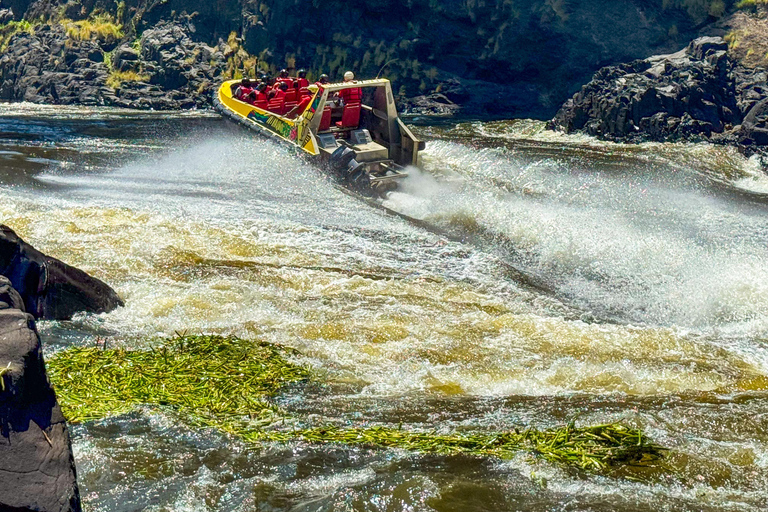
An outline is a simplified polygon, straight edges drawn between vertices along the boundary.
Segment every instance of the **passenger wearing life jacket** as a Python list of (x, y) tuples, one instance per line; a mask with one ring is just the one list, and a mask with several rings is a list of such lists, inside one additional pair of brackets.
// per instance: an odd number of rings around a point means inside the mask
[(277, 87), (274, 96), (270, 99), (268, 107), (270, 111), (282, 115), (285, 113), (285, 104), (286, 92), (285, 92), (288, 88), (288, 84), (282, 81)]
[(300, 69), (297, 74), (297, 81), (300, 89), (309, 87), (309, 82), (307, 78), (306, 77), (307, 73), (305, 69)]
[(321, 86), (329, 83), (329, 79), (328, 75), (325, 74), (321, 74), (316, 84)]
[(293, 84), (293, 80), (289, 75), (288, 71), (286, 69), (282, 69), (280, 72), (275, 85), (279, 85), (281, 83), (286, 83), (290, 88)]
[[(344, 105), (357, 105), (359, 106), (362, 100), (362, 89), (358, 87), (356, 88), (352, 88), (344, 89), (338, 92), (338, 96), (342, 99)], [(354, 82), (355, 75), (351, 70), (344, 73), (344, 83), (346, 84)]]
[(253, 92), (253, 88), (249, 78), (246, 77), (242, 79), (240, 84), (235, 91), (235, 95), (236, 99), (247, 102), (248, 96)]
[(268, 106), (267, 85), (264, 83), (260, 83), (256, 89), (256, 96), (254, 104), (257, 107), (266, 110)]
[(313, 84), (308, 87), (309, 94), (302, 96), (300, 102), (286, 114), (286, 117), (292, 119), (302, 114), (307, 108), (311, 102), (315, 94), (318, 90), (318, 86)]

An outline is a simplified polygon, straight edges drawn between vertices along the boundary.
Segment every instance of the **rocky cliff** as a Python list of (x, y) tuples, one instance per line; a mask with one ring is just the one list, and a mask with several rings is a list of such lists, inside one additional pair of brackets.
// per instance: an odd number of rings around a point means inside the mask
[(24, 312), (22, 297), (10, 286), (11, 282), (0, 275), (0, 511), (79, 512), (81, 507), (75, 467), (68, 430), (63, 416), (47, 377), (43, 361), (41, 345), (32, 316)]
[(416, 109), (453, 112), (459, 103), (467, 114), (547, 118), (600, 67), (674, 50), (705, 31), (717, 31), (714, 23), (732, 9), (733, 0), (495, 0), (361, 0), (357, 1), (225, 0), (214, 2), (195, 0), (0, 0), (6, 14), (0, 14), (0, 49), (0, 98), (15, 101), (82, 103), (163, 108), (184, 108), (207, 103), (206, 95), (221, 78), (252, 72), (255, 67), (273, 72), (283, 67), (306, 67), (314, 77), (323, 72), (335, 77), (351, 68), (364, 78), (380, 73), (392, 79), (401, 99), (412, 98), (407, 104)]
[(732, 21), (738, 25), (733, 27), (726, 40), (719, 37), (700, 37), (676, 53), (656, 56), (623, 64), (605, 67), (596, 73), (591, 81), (565, 103), (550, 123), (550, 128), (571, 132), (580, 131), (606, 139), (625, 142), (654, 141), (706, 140), (736, 145), (746, 154), (768, 154), (768, 86), (766, 68), (768, 49), (768, 12), (761, 9), (749, 16), (740, 14)]

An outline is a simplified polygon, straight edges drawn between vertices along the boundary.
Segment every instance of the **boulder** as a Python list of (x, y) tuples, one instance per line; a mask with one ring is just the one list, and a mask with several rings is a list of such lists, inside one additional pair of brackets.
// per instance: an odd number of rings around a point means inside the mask
[(0, 225), (0, 276), (6, 276), (19, 293), (25, 305), (25, 310), (38, 319), (66, 320), (71, 318), (77, 312), (101, 313), (110, 311), (124, 304), (116, 292), (104, 282), (90, 276), (84, 272), (38, 251), (25, 242), (6, 226)]
[(740, 127), (738, 134), (740, 144), (747, 146), (751, 146), (755, 145), (762, 146), (768, 146), (768, 98), (759, 101), (754, 107), (752, 107), (745, 117)]
[(733, 71), (734, 66), (727, 54), (727, 43), (720, 37), (702, 37), (691, 42), (685, 49), (673, 54), (656, 56), (626, 64), (604, 68), (570, 100), (564, 104), (548, 127), (569, 132), (580, 131), (611, 140), (634, 142), (645, 140), (696, 140), (709, 138), (713, 133), (721, 133), (740, 121), (740, 97)]
[(14, 20), (14, 14), (12, 9), (10, 9), (0, 8), (0, 25), (6, 24)]
[(48, 381), (43, 361), (40, 339), (37, 333), (32, 316), (23, 311), (20, 296), (12, 289), (8, 280), (0, 276), (0, 509), (12, 511), (65, 512), (79, 512), (81, 508), (74, 461), (68, 429), (54, 393)]

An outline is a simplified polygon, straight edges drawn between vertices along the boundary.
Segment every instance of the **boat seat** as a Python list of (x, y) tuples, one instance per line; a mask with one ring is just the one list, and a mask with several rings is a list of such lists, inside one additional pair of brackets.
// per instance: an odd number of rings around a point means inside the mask
[(324, 131), (329, 129), (331, 124), (331, 108), (328, 106), (326, 106), (323, 111), (318, 131)]
[(283, 99), (275, 100), (274, 99), (269, 102), (269, 106), (268, 110), (279, 115), (283, 115), (285, 112), (285, 102)]
[(294, 88), (289, 88), (285, 93), (285, 97), (286, 103), (296, 103), (298, 99), (297, 96), (297, 90)]
[(357, 128), (359, 124), (361, 111), (361, 107), (360, 103), (350, 103), (345, 106), (343, 112), (341, 121), (336, 123), (336, 127), (344, 129), (349, 128)]

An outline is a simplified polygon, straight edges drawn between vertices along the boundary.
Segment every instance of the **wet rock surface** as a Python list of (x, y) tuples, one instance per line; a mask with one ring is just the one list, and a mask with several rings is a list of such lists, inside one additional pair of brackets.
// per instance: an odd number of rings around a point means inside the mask
[(79, 512), (81, 508), (75, 468), (67, 426), (45, 372), (40, 341), (32, 316), (24, 312), (19, 294), (12, 288), (9, 280), (0, 276), (0, 393), (0, 509), (12, 511), (63, 512), (68, 511)]
[(728, 44), (720, 37), (703, 37), (693, 41), (684, 49), (674, 54), (654, 56), (647, 59), (601, 69), (588, 84), (567, 101), (549, 124), (550, 128), (571, 132), (579, 131), (610, 140), (630, 142), (651, 141), (685, 141), (708, 140), (715, 142), (736, 144), (749, 155), (761, 146), (768, 146), (768, 90), (764, 71), (744, 68), (728, 56)]
[(0, 225), (0, 276), (5, 276), (17, 291), (23, 301), (26, 311), (38, 319), (69, 320), (76, 312), (87, 312), (98, 313), (110, 311), (124, 304), (116, 292), (105, 283), (89, 275), (54, 258), (45, 255), (22, 240), (8, 227)]

